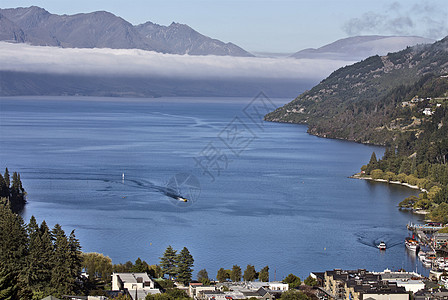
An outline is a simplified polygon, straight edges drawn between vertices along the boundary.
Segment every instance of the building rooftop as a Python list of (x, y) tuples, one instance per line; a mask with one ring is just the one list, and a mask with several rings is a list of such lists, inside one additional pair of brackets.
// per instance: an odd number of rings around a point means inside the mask
[(147, 273), (115, 273), (112, 275), (118, 275), (124, 284), (125, 283), (139, 283), (150, 282), (151, 280), (148, 275)]

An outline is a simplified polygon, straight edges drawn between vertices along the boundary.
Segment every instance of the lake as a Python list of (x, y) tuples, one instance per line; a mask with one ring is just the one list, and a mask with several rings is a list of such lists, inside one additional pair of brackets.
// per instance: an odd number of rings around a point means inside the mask
[[(28, 203), (23, 213), (26, 222), (33, 214), (40, 223), (44, 218), (51, 227), (58, 222), (68, 234), (74, 228), (85, 252), (99, 252), (111, 257), (114, 263), (141, 258), (152, 264), (158, 263), (168, 244), (179, 250), (186, 246), (195, 258), (194, 278), (200, 269), (206, 268), (210, 277), (215, 278), (217, 270), (222, 267), (229, 269), (236, 263), (244, 270), (247, 264), (254, 264), (257, 270), (269, 264), (271, 279), (279, 280), (292, 273), (304, 278), (312, 271), (323, 271), (335, 268), (351, 269), (362, 268), (378, 271), (403, 268), (429, 274), (405, 248), (404, 239), (408, 234), (405, 225), (409, 222), (419, 222), (419, 217), (397, 209), (397, 204), (407, 196), (414, 195), (418, 192), (404, 187), (347, 178), (369, 160), (373, 151), (381, 157), (384, 148), (316, 137), (306, 134), (306, 126), (263, 122), (261, 117), (265, 110), (288, 103), (291, 99), (268, 99), (261, 96), (256, 98), (169, 98), (147, 99), (59, 97), (32, 97), (0, 98), (0, 167), (19, 172), (28, 195)], [(389, 248), (381, 253), (375, 246), (383, 239)]]

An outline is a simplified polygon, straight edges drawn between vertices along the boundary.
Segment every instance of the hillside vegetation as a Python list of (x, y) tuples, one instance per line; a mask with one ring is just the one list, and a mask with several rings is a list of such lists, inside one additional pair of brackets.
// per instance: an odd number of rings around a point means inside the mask
[(434, 44), (411, 47), (396, 53), (390, 53), (385, 57), (374, 56), (353, 65), (339, 69), (313, 88), (286, 105), (265, 116), (268, 121), (309, 124), (309, 133), (319, 136), (387, 146), (384, 157), (378, 160), (373, 153), (369, 163), (362, 167), (362, 176), (401, 182), (417, 186), (423, 190), (420, 196), (405, 199), (399, 207), (430, 210), (429, 218), (435, 221), (448, 222), (448, 59), (448, 37)]
[(295, 123), (305, 123), (309, 125), (309, 132), (315, 135), (326, 137), (344, 139), (359, 142), (385, 145), (395, 137), (388, 126), (396, 117), (398, 103), (404, 99), (407, 94), (419, 89), (419, 85), (424, 84), (429, 77), (448, 74), (448, 37), (431, 45), (422, 45), (411, 47), (396, 53), (391, 53), (384, 57), (374, 56), (350, 66), (344, 67), (334, 72), (327, 78), (310, 90), (302, 94), (291, 102), (265, 116), (265, 120), (269, 121)]

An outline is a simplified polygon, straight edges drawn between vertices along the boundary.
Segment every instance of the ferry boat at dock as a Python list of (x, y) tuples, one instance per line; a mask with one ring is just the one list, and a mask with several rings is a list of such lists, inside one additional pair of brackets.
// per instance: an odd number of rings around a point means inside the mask
[(380, 250), (386, 250), (386, 246), (387, 247), (384, 241), (381, 241), (379, 245), (377, 246), (379, 249)]
[(419, 244), (417, 240), (413, 237), (406, 237), (405, 241), (405, 245), (408, 250), (416, 252), (419, 248)]

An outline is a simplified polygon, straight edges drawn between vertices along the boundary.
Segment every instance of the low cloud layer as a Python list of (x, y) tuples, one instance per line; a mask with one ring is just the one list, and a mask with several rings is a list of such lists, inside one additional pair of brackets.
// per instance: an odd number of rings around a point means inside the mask
[(433, 1), (405, 2), (392, 2), (386, 7), (383, 12), (367, 12), (358, 18), (354, 18), (345, 23), (343, 28), (348, 35), (352, 36), (370, 34), (383, 34), (403, 35), (422, 36), (430, 38), (439, 39), (448, 35), (447, 8), (444, 1)]
[(236, 78), (319, 79), (326, 77), (333, 71), (352, 62), (340, 60), (277, 58), (214, 56), (194, 56), (165, 54), (134, 49), (80, 49), (32, 46), (24, 44), (13, 44), (0, 42), (0, 70), (7, 71), (16, 71), (65, 74), (110, 75), (149, 76), (186, 78), (206, 78), (220, 79)]

